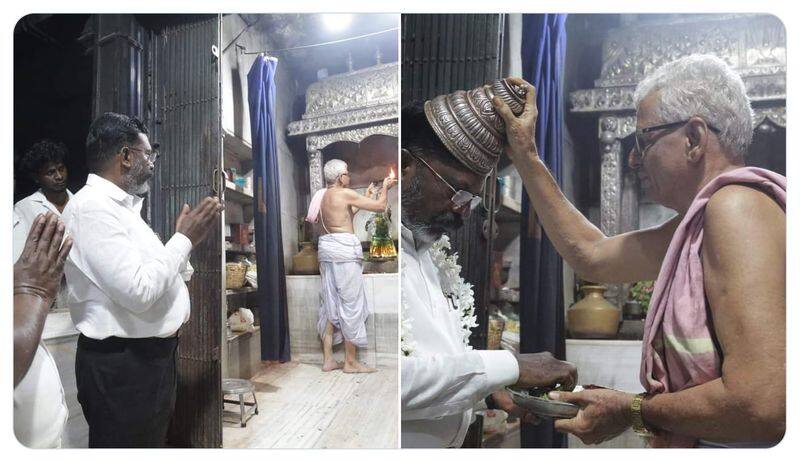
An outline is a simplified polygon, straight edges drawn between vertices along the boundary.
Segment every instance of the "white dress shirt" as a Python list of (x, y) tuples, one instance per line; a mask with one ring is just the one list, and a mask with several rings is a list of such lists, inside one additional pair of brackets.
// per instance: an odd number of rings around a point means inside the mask
[[(14, 205), (13, 216), (13, 262), (17, 261), (24, 247), (29, 232), (35, 218), (39, 215), (50, 211), (59, 216), (62, 216), (56, 205), (48, 201), (44, 193), (39, 190), (18, 202)], [(67, 189), (68, 200), (72, 198), (73, 194)]]
[(402, 298), (405, 314), (411, 318), (411, 332), (415, 346), (411, 357), (401, 356), (402, 447), (458, 447), (462, 444), (473, 415), (474, 407), (491, 393), (517, 381), (519, 373), (517, 361), (510, 352), (503, 350), (470, 350), (463, 344), (459, 313), (450, 306), (442, 291), (438, 270), (431, 257), (429, 244), (415, 243), (411, 231), (402, 226)]
[[(23, 445), (33, 448), (60, 448), (62, 435), (68, 416), (68, 410), (62, 385), (56, 363), (44, 343), (40, 340), (29, 369), (14, 389), (13, 396), (14, 418), (14, 431), (17, 438)], [(13, 216), (13, 260), (15, 264), (23, 249), (33, 222), (38, 215), (50, 211), (60, 216), (58, 209), (40, 190), (14, 204)], [(55, 303), (63, 305), (63, 297), (60, 292)], [(70, 200), (73, 195), (67, 190)]]
[(98, 340), (113, 336), (126, 338), (167, 337), (174, 335), (181, 325), (188, 320), (190, 312), (190, 297), (182, 275), (191, 270), (187, 263), (192, 247), (191, 241), (184, 235), (176, 232), (165, 245), (141, 217), (142, 198), (127, 193), (111, 182), (94, 174), (90, 174), (85, 185), (69, 202), (64, 211), (63, 219), (74, 243), (65, 267), (70, 313), (77, 329), (86, 336)]

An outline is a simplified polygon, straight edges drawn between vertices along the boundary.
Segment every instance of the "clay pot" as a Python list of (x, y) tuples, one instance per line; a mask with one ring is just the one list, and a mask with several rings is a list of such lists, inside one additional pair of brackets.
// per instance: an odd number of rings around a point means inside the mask
[(572, 338), (616, 338), (620, 321), (620, 310), (604, 298), (603, 293), (608, 289), (601, 285), (585, 285), (581, 287), (584, 297), (569, 308), (567, 315), (568, 329)]
[(317, 252), (312, 242), (301, 242), (300, 244), (302, 248), (299, 253), (293, 256), (293, 274), (303, 275), (314, 274), (319, 274), (319, 266)]

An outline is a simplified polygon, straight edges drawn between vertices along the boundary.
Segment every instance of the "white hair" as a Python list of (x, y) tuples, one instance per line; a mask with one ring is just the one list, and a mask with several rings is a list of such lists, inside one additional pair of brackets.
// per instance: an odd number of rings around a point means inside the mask
[(341, 160), (337, 159), (332, 159), (325, 163), (323, 170), (323, 174), (327, 184), (334, 184), (340, 176), (346, 172), (348, 168), (347, 163)]
[(638, 84), (634, 96), (636, 108), (650, 94), (657, 93), (660, 116), (665, 123), (681, 121), (696, 116), (703, 118), (708, 124), (718, 129), (721, 146), (737, 156), (745, 156), (751, 142), (753, 133), (753, 113), (742, 78), (721, 59), (712, 55), (693, 54), (665, 64), (648, 75)]

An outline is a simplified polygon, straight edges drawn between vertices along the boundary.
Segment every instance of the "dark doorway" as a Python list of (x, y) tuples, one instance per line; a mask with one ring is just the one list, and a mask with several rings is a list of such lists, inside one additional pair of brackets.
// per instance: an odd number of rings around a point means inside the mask
[(33, 182), (18, 171), (19, 160), (26, 150), (37, 140), (47, 138), (65, 143), (69, 152), (66, 162), (69, 169), (69, 189), (75, 192), (85, 183), (87, 173), (84, 158), (85, 138), (91, 119), (93, 64), (91, 55), (85, 54), (85, 48), (77, 41), (90, 15), (28, 15), (19, 20), (14, 31), (14, 149), (15, 179), (14, 198), (15, 202), (36, 191), (36, 186)]

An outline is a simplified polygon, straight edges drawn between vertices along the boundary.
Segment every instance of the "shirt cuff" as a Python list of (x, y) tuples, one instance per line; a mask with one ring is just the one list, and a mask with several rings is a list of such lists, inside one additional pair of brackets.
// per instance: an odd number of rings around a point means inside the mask
[(186, 235), (176, 232), (166, 244), (165, 247), (171, 251), (173, 251), (181, 257), (181, 266), (187, 261), (192, 249), (192, 244), (190, 239)]
[(517, 361), (511, 352), (504, 350), (477, 350), (478, 354), (482, 358), (487, 378), (487, 389), (486, 393), (490, 393), (516, 383), (519, 377), (519, 369)]

